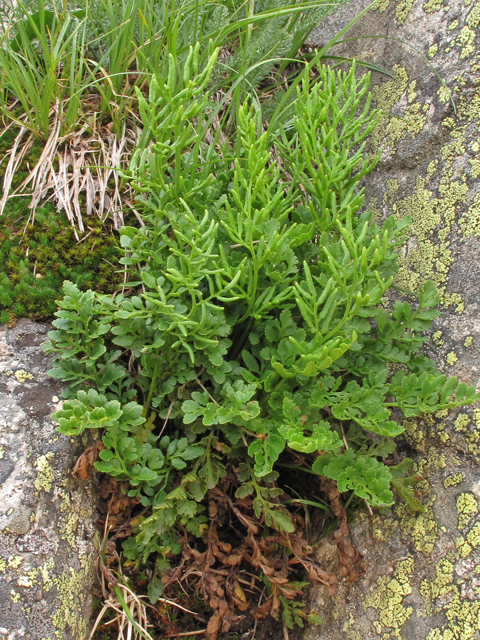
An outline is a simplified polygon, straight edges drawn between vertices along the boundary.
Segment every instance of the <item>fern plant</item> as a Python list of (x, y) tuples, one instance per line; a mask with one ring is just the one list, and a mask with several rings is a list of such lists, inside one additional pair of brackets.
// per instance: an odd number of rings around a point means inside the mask
[(218, 53), (211, 50), (206, 68), (198, 69), (198, 49), (191, 50), (180, 79), (171, 55), (168, 80), (152, 79), (148, 99), (138, 94), (142, 124), (151, 133), (153, 144), (136, 150), (128, 173), (136, 189), (144, 226), (121, 229), (122, 265), (127, 266), (135, 295), (101, 295), (66, 282), (46, 351), (56, 358), (50, 375), (69, 384), (63, 408), (53, 416), (63, 434), (74, 437), (88, 428), (104, 428), (103, 445), (96, 468), (130, 484), (129, 494), (143, 505), (132, 536), (124, 545), (125, 556), (141, 564), (154, 552), (164, 560), (180, 550), (177, 537), (180, 529), (202, 538), (209, 526), (203, 498), (225, 477), (227, 464), (233, 463), (238, 479), (237, 499), (251, 498), (255, 517), (267, 527), (290, 533), (295, 527), (276, 483), (295, 452), (307, 470), (336, 481), (340, 492), (351, 491), (374, 507), (392, 504), (392, 470), (382, 462), (395, 448), (394, 438), (404, 432), (400, 414), (410, 417), (477, 401), (480, 395), (454, 378), (447, 380), (420, 351), (439, 300), (432, 282), (420, 287), (416, 308), (397, 300), (391, 310), (382, 306), (397, 269), (396, 249), (405, 239), (410, 221), (389, 219), (380, 226), (362, 209), (364, 196), (357, 183), (378, 163), (365, 152), (366, 138), (376, 124), (376, 112), (371, 110), (367, 74), (357, 81), (354, 65), (348, 73), (319, 67), (320, 81), (311, 89), (307, 74), (298, 90), (292, 126), (271, 135), (259, 132), (255, 111), (247, 101), (238, 112), (238, 130), (232, 143), (210, 145), (205, 137), (205, 120), (209, 106), (207, 87)]

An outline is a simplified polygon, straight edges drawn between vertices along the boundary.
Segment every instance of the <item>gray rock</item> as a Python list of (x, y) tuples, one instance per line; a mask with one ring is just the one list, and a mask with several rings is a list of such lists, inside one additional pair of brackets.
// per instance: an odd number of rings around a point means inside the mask
[[(411, 237), (400, 256), (401, 270), (396, 284), (413, 293), (425, 279), (434, 279), (441, 293), (441, 316), (436, 320), (426, 350), (444, 372), (480, 388), (480, 129), (480, 45), (479, 41), (480, 3), (472, 0), (379, 0), (374, 10), (370, 10), (345, 37), (355, 39), (337, 46), (331, 53), (366, 60), (392, 73), (394, 78), (376, 72), (372, 74), (374, 103), (381, 111), (380, 122), (371, 139), (372, 151), (382, 148), (381, 162), (365, 184), (367, 202), (379, 218), (412, 216)], [(371, 516), (359, 513), (351, 527), (352, 541), (363, 555), (364, 573), (356, 583), (340, 582), (338, 594), (331, 598), (323, 588), (312, 590), (311, 601), (323, 615), (324, 624), (306, 632), (308, 640), (388, 640), (476, 640), (480, 639), (480, 408), (439, 413), (432, 419), (406, 421), (406, 440), (400, 442), (400, 453), (414, 459), (419, 480), (416, 493), (427, 509), (424, 514), (414, 513), (399, 501), (389, 514)], [(353, 0), (313, 34), (317, 43), (325, 43), (369, 3)], [(326, 539), (317, 552), (326, 569), (336, 570), (338, 559), (332, 541)]]
[(27, 322), (14, 329), (0, 332), (0, 638), (7, 640), (81, 640), (85, 638), (91, 610), (91, 594), (98, 541), (96, 528), (92, 480), (77, 482), (70, 475), (78, 444), (57, 433), (49, 417), (60, 404), (61, 386), (46, 375), (50, 363), (39, 346), (46, 338), (47, 326)]

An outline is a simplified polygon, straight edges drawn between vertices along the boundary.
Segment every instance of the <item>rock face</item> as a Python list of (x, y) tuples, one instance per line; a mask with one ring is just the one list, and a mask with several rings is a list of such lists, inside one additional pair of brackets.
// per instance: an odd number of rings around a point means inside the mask
[(92, 488), (88, 481), (76, 482), (70, 475), (76, 444), (57, 433), (49, 415), (55, 410), (61, 387), (47, 376), (48, 362), (39, 345), (45, 340), (48, 327), (31, 323), (27, 323), (14, 329), (0, 332), (0, 639), (5, 640), (83, 640), (86, 636), (86, 625), (90, 616), (92, 587), (98, 535), (94, 526), (95, 515), (93, 507)]
[[(381, 162), (366, 184), (366, 201), (379, 218), (412, 216), (411, 237), (400, 257), (401, 269), (396, 285), (413, 293), (425, 279), (434, 279), (441, 293), (441, 316), (435, 321), (427, 351), (443, 372), (480, 387), (480, 44), (479, 40), (480, 4), (477, 0), (380, 0), (345, 37), (356, 39), (337, 46), (331, 53), (362, 59), (388, 71), (394, 77), (373, 73), (373, 97), (381, 119), (371, 138), (372, 151), (382, 148)], [(364, 556), (365, 572), (356, 584), (342, 583), (335, 598), (318, 588), (311, 599), (323, 613), (324, 625), (308, 630), (308, 640), (367, 640), (396, 638), (406, 640), (476, 640), (480, 639), (480, 408), (439, 413), (431, 420), (407, 420), (405, 441), (400, 442), (400, 452), (414, 459), (419, 480), (416, 492), (426, 508), (425, 513), (413, 513), (400, 501), (388, 514), (373, 516), (359, 514), (351, 527), (353, 542)], [(317, 43), (325, 43), (368, 4), (354, 0), (318, 29), (315, 35)], [(335, 569), (336, 552), (328, 540), (318, 550), (325, 567)]]

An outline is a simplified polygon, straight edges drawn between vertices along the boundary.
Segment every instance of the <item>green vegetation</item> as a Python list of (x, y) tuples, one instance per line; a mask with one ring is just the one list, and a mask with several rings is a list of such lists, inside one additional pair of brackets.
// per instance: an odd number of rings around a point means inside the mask
[(50, 319), (57, 308), (56, 303), (65, 280), (73, 281), (81, 290), (90, 289), (112, 294), (120, 286), (124, 277), (116, 272), (119, 251), (113, 233), (108, 234), (98, 218), (88, 220), (89, 228), (84, 240), (78, 243), (65, 215), (57, 213), (50, 204), (37, 210), (35, 224), (26, 225), (29, 211), (25, 199), (16, 199), (11, 202), (1, 222), (0, 231), (0, 323), (13, 323), (20, 315), (38, 319)]
[[(219, 54), (210, 44), (207, 64), (199, 65), (199, 47), (191, 48), (179, 74), (175, 55), (170, 52), (167, 76), (152, 76), (148, 98), (137, 90), (143, 133), (126, 174), (138, 193), (137, 203), (144, 226), (121, 229), (122, 258), (134, 295), (102, 295), (67, 283), (45, 351), (57, 358), (50, 375), (69, 384), (63, 408), (53, 416), (63, 434), (74, 437), (90, 427), (105, 429), (97, 469), (118, 479), (127, 495), (138, 504), (131, 535), (123, 544), (125, 558), (137, 569), (148, 563), (152, 574), (148, 590), (152, 603), (159, 599), (182, 555), (183, 572), (209, 554), (201, 569), (207, 573), (222, 549), (231, 555), (229, 579), (238, 578), (242, 561), (261, 569), (266, 592), (263, 614), (282, 617), (287, 627), (310, 618), (295, 601), (302, 589), (288, 562), (294, 556), (313, 579), (320, 580), (305, 545), (297, 507), (306, 501), (298, 477), (292, 491), (283, 479), (285, 468), (320, 476), (327, 499), (344, 491), (376, 508), (393, 504), (393, 487), (414, 509), (417, 505), (407, 475), (408, 460), (393, 466), (394, 437), (403, 434), (403, 419), (480, 400), (474, 389), (440, 374), (432, 362), (420, 354), (425, 331), (437, 315), (438, 296), (432, 282), (421, 287), (414, 310), (407, 302), (395, 302), (391, 311), (381, 305), (397, 270), (396, 249), (404, 241), (410, 220), (387, 220), (379, 227), (363, 209), (363, 193), (357, 184), (378, 162), (365, 153), (365, 139), (375, 126), (376, 114), (370, 110), (367, 75), (357, 81), (354, 64), (348, 74), (318, 67), (319, 80), (311, 87), (307, 67), (288, 116), (276, 130), (263, 132), (251, 98), (237, 109), (237, 131), (222, 139), (222, 128), (211, 129), (213, 105), (207, 88)], [(237, 595), (214, 596), (204, 587), (213, 609), (207, 635), (215, 638), (226, 615), (249, 604)], [(229, 522), (244, 535), (237, 549), (221, 535)]]
[[(91, 216), (86, 220), (88, 227), (80, 244), (63, 211), (58, 213), (52, 203), (48, 202), (38, 207), (34, 218), (29, 206), (31, 199), (27, 197), (14, 197), (7, 201), (3, 214), (0, 218), (0, 324), (14, 324), (18, 317), (27, 316), (38, 320), (51, 318), (57, 307), (56, 301), (60, 296), (64, 280), (70, 280), (83, 290), (91, 288), (106, 293), (112, 293), (123, 281), (123, 275), (116, 273), (119, 253), (117, 247), (119, 240), (113, 231), (111, 222), (102, 223), (97, 217)], [(21, 165), (13, 176), (12, 188), (16, 190), (29, 175), (28, 167), (34, 166), (40, 156), (43, 144), (37, 139), (27, 151)], [(14, 142), (15, 135), (10, 128), (0, 139), (0, 153), (5, 154)], [(0, 177), (5, 170), (5, 161), (0, 167)]]
[[(137, 93), (146, 94), (152, 70), (166, 80), (169, 62), (165, 52), (174, 52), (176, 66), (181, 74), (192, 38), (198, 44), (198, 66), (203, 69), (209, 56), (209, 41), (223, 52), (214, 68), (210, 85), (213, 106), (212, 121), (221, 121), (226, 134), (235, 127), (236, 110), (246, 94), (253, 95), (259, 119), (284, 118), (283, 100), (290, 102), (283, 85), (297, 76), (303, 65), (289, 64), (321, 17), (343, 1), (302, 3), (273, 0), (258, 2), (214, 2), (183, 0), (178, 3), (154, 0), (113, 0), (64, 2), (59, 0), (28, 0), (0, 10), (0, 113), (3, 125), (0, 143), (2, 158), (3, 197), (0, 203), (0, 250), (9, 260), (2, 263), (0, 290), (0, 321), (8, 322), (23, 314), (45, 319), (53, 313), (63, 278), (74, 281), (81, 288), (90, 287), (112, 293), (116, 276), (106, 267), (113, 254), (111, 224), (90, 254), (91, 245), (100, 227), (95, 219), (112, 220), (116, 231), (122, 225), (131, 205), (129, 183), (118, 179), (117, 169), (127, 168), (138, 134), (145, 143), (150, 131), (142, 132)], [(48, 242), (52, 250), (51, 260), (26, 242), (30, 239), (40, 246)], [(73, 226), (74, 236), (66, 230), (58, 235), (45, 228), (52, 223), (58, 230), (66, 224)], [(31, 228), (22, 240), (23, 229), (27, 223), (40, 226), (35, 233)], [(54, 214), (53, 202), (65, 215)], [(86, 236), (76, 250), (72, 245)], [(14, 200), (6, 200), (13, 191)], [(17, 196), (31, 193), (22, 200)]]
[[(4, 193), (0, 205), (0, 322), (13, 324), (17, 316), (56, 317), (45, 351), (55, 357), (51, 376), (69, 384), (62, 409), (52, 417), (69, 438), (100, 427), (102, 437), (77, 460), (75, 474), (84, 478), (95, 455), (109, 501), (100, 564), (133, 632), (149, 637), (132, 617), (130, 605), (136, 596), (125, 583), (148, 592), (161, 633), (179, 617), (161, 610), (162, 597), (183, 599), (182, 575), (187, 575), (209, 621), (205, 637), (214, 640), (249, 612), (256, 620), (270, 616), (289, 629), (322, 619), (301, 602), (305, 576), (331, 587), (336, 579), (318, 566), (312, 551), (313, 536), (338, 529), (342, 546), (348, 550), (346, 507), (341, 504), (381, 508), (393, 504), (394, 492), (414, 510), (424, 509), (415, 497), (408, 458), (395, 465), (396, 437), (403, 435), (403, 419), (469, 404), (480, 399), (474, 389), (440, 374), (420, 352), (439, 299), (431, 282), (420, 287), (413, 307), (407, 302), (386, 303), (397, 270), (396, 251), (405, 240), (409, 219), (373, 222), (358, 182), (372, 171), (378, 159), (366, 153), (366, 140), (378, 121), (368, 95), (368, 74), (358, 81), (355, 66), (339, 74), (322, 66), (330, 44), (317, 52), (302, 48), (311, 30), (335, 4), (263, 0), (240, 2), (113, 0), (64, 2), (37, 0), (17, 5), (3, 16), (0, 84)], [(339, 556), (348, 576), (355, 576), (355, 551)], [(109, 508), (118, 503), (119, 516), (112, 525)], [(313, 528), (312, 514), (322, 514)]]

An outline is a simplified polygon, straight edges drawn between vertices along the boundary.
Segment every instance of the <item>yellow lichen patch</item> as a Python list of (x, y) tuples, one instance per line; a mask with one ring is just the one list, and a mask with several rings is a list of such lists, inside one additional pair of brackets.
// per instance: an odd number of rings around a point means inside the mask
[(468, 336), (465, 338), (464, 345), (467, 349), (468, 348), (472, 346), (473, 341), (473, 337), (472, 336)]
[(440, 340), (440, 339), (442, 335), (442, 330), (441, 332), (440, 330), (433, 333), (432, 338), (437, 344), (441, 342), (443, 345), (443, 341)]
[(418, 424), (415, 418), (403, 420), (403, 425), (405, 432), (405, 436), (409, 444), (413, 445), (417, 450), (422, 451), (424, 450), (425, 434), (425, 429), (422, 429)]
[(51, 558), (40, 567), (39, 571), (42, 578), (43, 588), (44, 591), (47, 592), (51, 589), (54, 583), (49, 573), (55, 566), (55, 561)]
[(454, 351), (447, 353), (446, 359), (447, 365), (448, 363), (451, 367), (452, 366), (458, 361), (458, 358)]
[(345, 638), (348, 640), (363, 640), (359, 633), (351, 628), (355, 624), (355, 619), (351, 613), (349, 619), (344, 623), (343, 630), (345, 634)]
[(480, 174), (480, 159), (478, 158), (472, 158), (474, 159), (469, 159), (469, 163), (471, 164), (470, 175), (473, 179), (477, 179)]
[(10, 595), (12, 602), (17, 603), (20, 599), (20, 593), (16, 592), (13, 588), (10, 592)]
[(458, 474), (453, 474), (446, 477), (444, 481), (444, 487), (447, 488), (456, 486), (461, 483), (464, 479), (464, 475), (461, 473), (456, 473)]
[(465, 440), (467, 441), (469, 450), (474, 456), (480, 457), (480, 409), (475, 409), (473, 414), (474, 426), (473, 430), (469, 429), (468, 427), (470, 423), (470, 417), (466, 414), (460, 414), (457, 418), (454, 424), (456, 431), (464, 432)]
[(440, 10), (442, 6), (443, 2), (443, 0), (427, 0), (423, 6), (424, 11), (427, 13), (432, 13)]
[(477, 522), (468, 533), (466, 537), (467, 542), (474, 548), (480, 547), (480, 522)]
[(460, 219), (459, 222), (460, 232), (465, 238), (474, 237), (480, 237), (480, 194), (476, 194), (472, 203), (468, 209)]
[[(465, 153), (465, 149), (464, 142), (465, 144), (464, 132), (461, 130), (453, 130), (451, 133), (451, 141), (443, 146), (440, 153), (443, 161), (446, 163), (446, 169), (450, 168), (455, 158), (461, 156)], [(444, 127), (449, 128), (454, 125), (454, 121), (450, 123), (447, 120), (442, 123)], [(443, 179), (445, 188), (448, 188), (449, 177), (447, 174)]]
[(23, 383), (28, 380), (32, 380), (33, 379), (33, 375), (29, 373), (22, 369), (20, 369), (15, 372), (15, 377), (19, 383)]
[(395, 14), (398, 25), (402, 25), (405, 21), (405, 20), (412, 8), (413, 4), (413, 0), (403, 0), (397, 5), (396, 9)]
[[(477, 637), (476, 632), (480, 630), (480, 609), (478, 601), (474, 602), (464, 596), (465, 589), (468, 585), (464, 579), (455, 579), (455, 562), (458, 556), (451, 552), (448, 557), (439, 561), (435, 568), (436, 577), (434, 581), (425, 580), (421, 583), (420, 592), (424, 599), (425, 606), (423, 616), (435, 616), (438, 621), (439, 614), (443, 614), (447, 622), (443, 627), (431, 628), (425, 640), (472, 640)], [(461, 558), (467, 557), (474, 546), (480, 545), (480, 525), (475, 525), (466, 537), (461, 537), (456, 540), (456, 546)]]
[(478, 514), (478, 505), (477, 501), (472, 493), (463, 493), (458, 497), (456, 506), (459, 517), (458, 529), (460, 530), (465, 528), (471, 521), (474, 515)]
[[(459, 292), (447, 292), (446, 283), (453, 256), (450, 240), (451, 231), (457, 217), (457, 209), (466, 203), (468, 188), (464, 172), (453, 171), (453, 162), (466, 154), (466, 124), (458, 124), (459, 120), (452, 117), (443, 119), (442, 125), (450, 130), (449, 139), (441, 148), (439, 155), (444, 164), (438, 166), (438, 159), (429, 163), (426, 177), (418, 175), (414, 192), (406, 197), (395, 200), (398, 187), (398, 178), (387, 180), (383, 200), (389, 206), (397, 219), (407, 216), (412, 217), (412, 231), (411, 238), (399, 255), (400, 270), (396, 278), (399, 287), (414, 292), (427, 280), (433, 280), (439, 290), (441, 303), (445, 306), (455, 305), (455, 309), (459, 314), (464, 310), (464, 303)], [(408, 135), (414, 137), (424, 127), (429, 109), (429, 102), (422, 104), (418, 100), (415, 80), (410, 81), (404, 68), (396, 66), (394, 79), (374, 87), (373, 96), (382, 115), (377, 128), (372, 135), (372, 149), (383, 147), (384, 153), (395, 154), (395, 143)], [(473, 104), (475, 100), (464, 101), (459, 110), (463, 118), (477, 110), (480, 115), (480, 96), (478, 106)], [(427, 189), (427, 184), (441, 166), (441, 172), (438, 195)], [(445, 102), (451, 98), (451, 91), (444, 83), (439, 92), (440, 101)], [(427, 12), (439, 9), (442, 3), (429, 2), (423, 6)], [(434, 55), (439, 48), (436, 44), (430, 51)], [(403, 2), (396, 7), (403, 11)], [(463, 84), (461, 77), (457, 83)], [(395, 105), (395, 113), (390, 112)]]
[(461, 559), (462, 558), (466, 558), (471, 553), (472, 549), (472, 547), (468, 544), (463, 536), (459, 536), (455, 541), (455, 545)]
[(430, 58), (433, 58), (437, 52), (438, 50), (438, 45), (439, 44), (435, 43), (429, 47), (428, 54)]
[[(411, 541), (415, 549), (427, 557), (431, 556), (435, 543), (438, 538), (438, 526), (433, 513), (433, 505), (437, 496), (431, 495), (428, 501), (424, 504), (425, 508), (424, 513), (413, 512), (404, 502), (395, 507), (395, 511), (400, 519), (400, 528), (402, 539)], [(446, 462), (444, 454), (440, 454), (434, 447), (430, 447), (426, 458), (413, 466), (411, 471), (412, 475), (418, 475), (425, 479), (418, 482), (415, 489), (425, 496), (430, 495), (430, 486), (428, 479), (436, 470), (445, 468)]]
[(446, 427), (445, 423), (441, 423), (437, 425), (437, 435), (440, 440), (444, 445), (450, 438), (449, 434), (446, 431)]
[(438, 97), (440, 102), (444, 104), (450, 100), (452, 96), (452, 92), (451, 91), (446, 85), (443, 84), (437, 92)]
[[(452, 260), (452, 254), (447, 237), (455, 216), (455, 205), (464, 200), (466, 186), (462, 183), (441, 183), (439, 190), (442, 197), (441, 200), (432, 196), (433, 192), (426, 188), (426, 180), (418, 175), (416, 182), (416, 186), (413, 194), (394, 203), (391, 209), (398, 220), (410, 215), (412, 222), (411, 241), (399, 252), (398, 261), (400, 268), (396, 278), (398, 286), (410, 291), (417, 291), (419, 286), (426, 280), (433, 280), (438, 287), (442, 304), (461, 303), (461, 299), (457, 293), (454, 298), (446, 295), (444, 286)], [(434, 233), (443, 221), (443, 227), (438, 233), (438, 240)]]
[(78, 523), (80, 518), (80, 513), (73, 511), (71, 511), (62, 518), (62, 523), (60, 527), (62, 538), (66, 540), (72, 548), (76, 547), (75, 533), (78, 527)]
[(86, 579), (86, 574), (85, 570), (75, 571), (70, 566), (69, 573), (65, 573), (59, 577), (54, 579), (54, 583), (57, 589), (60, 602), (60, 606), (56, 612), (52, 617), (52, 621), (57, 630), (55, 632), (56, 637), (61, 640), (65, 637), (65, 630), (70, 627), (72, 637), (80, 639), (85, 638), (87, 621), (83, 613), (84, 583)]
[(475, 52), (475, 44), (476, 32), (472, 29), (465, 25), (461, 30), (459, 34), (455, 40), (455, 44), (461, 48), (460, 58), (465, 59), (471, 57)]
[(382, 114), (377, 126), (372, 134), (372, 145), (375, 152), (380, 147), (383, 140), (391, 144), (404, 138), (409, 134), (413, 137), (423, 129), (427, 116), (422, 111), (422, 104), (415, 102), (408, 105), (402, 115), (389, 114), (392, 107), (401, 98), (408, 86), (408, 76), (405, 68), (396, 65), (393, 70), (395, 78), (382, 84), (373, 87), (372, 96)]
[(392, 518), (387, 518), (375, 517), (372, 521), (372, 539), (384, 542), (388, 542), (394, 532), (398, 526), (398, 522)]
[(4, 559), (0, 557), (0, 573), (4, 573), (6, 570), (6, 563)]
[(424, 580), (420, 586), (420, 592), (424, 600), (424, 615), (431, 616), (435, 611), (435, 603), (436, 599), (440, 598), (454, 589), (453, 584), (454, 565), (448, 559), (442, 559), (437, 565), (435, 569), (436, 576), (434, 581)]
[(9, 568), (16, 569), (20, 566), (23, 560), (22, 556), (16, 555), (10, 555), (8, 559), (8, 564)]
[(475, 30), (479, 26), (480, 22), (480, 5), (477, 1), (472, 8), (466, 19), (467, 25)]
[(413, 607), (403, 605), (403, 598), (413, 592), (408, 578), (414, 571), (414, 558), (407, 558), (396, 563), (393, 577), (381, 576), (377, 581), (376, 587), (373, 592), (364, 599), (363, 606), (365, 611), (369, 608), (376, 609), (377, 617), (373, 624), (378, 634), (385, 632), (384, 638), (395, 637), (400, 638), (400, 630), (413, 613)]
[(415, 549), (420, 552), (426, 557), (430, 556), (433, 550), (436, 541), (438, 537), (438, 526), (434, 516), (432, 507), (436, 497), (433, 495), (425, 506), (426, 508), (424, 513), (418, 513), (412, 512), (406, 504), (399, 504), (395, 509), (396, 514), (400, 517), (400, 526), (403, 540), (410, 539)]
[(458, 537), (455, 541), (456, 547), (458, 551), (461, 558), (465, 558), (469, 556), (472, 551), (480, 546), (480, 522), (477, 522), (470, 530), (465, 537), (463, 536)]
[(467, 426), (470, 422), (470, 417), (466, 414), (459, 414), (454, 423), (455, 429), (457, 431), (463, 431)]
[(28, 576), (20, 576), (17, 581), (17, 582), (20, 587), (31, 588), (35, 585), (32, 579)]
[(443, 629), (435, 628), (428, 633), (426, 640), (472, 640), (478, 637), (476, 632), (480, 630), (480, 601), (473, 602), (462, 599), (458, 587), (454, 586), (453, 597), (450, 593), (450, 600), (440, 609), (446, 616), (448, 623)]
[(386, 183), (385, 191), (383, 201), (384, 204), (388, 202), (388, 201), (392, 201), (399, 188), (398, 181), (397, 179), (390, 180), (389, 178)]
[(54, 475), (49, 462), (54, 456), (54, 452), (48, 452), (47, 454), (40, 456), (34, 464), (38, 472), (34, 485), (37, 491), (43, 490), (48, 493), (51, 489), (52, 484), (54, 480)]
[[(429, 477), (429, 475), (437, 469), (444, 469), (446, 466), (446, 459), (444, 454), (437, 451), (435, 447), (431, 446), (429, 449), (427, 457), (421, 460), (418, 464), (418, 471), (424, 478)], [(426, 415), (425, 420), (426, 420), (431, 417)], [(433, 425), (433, 419), (432, 422)]]

